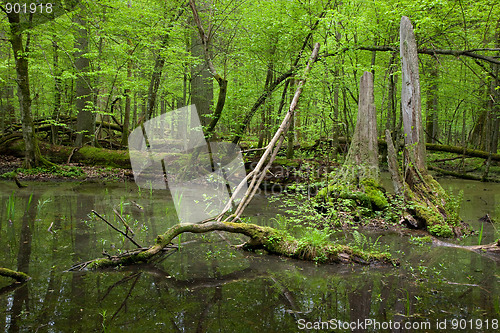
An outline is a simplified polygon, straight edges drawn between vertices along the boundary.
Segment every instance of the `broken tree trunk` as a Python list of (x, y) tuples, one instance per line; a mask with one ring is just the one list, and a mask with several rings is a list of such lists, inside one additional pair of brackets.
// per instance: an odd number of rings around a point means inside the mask
[(334, 180), (332, 184), (318, 192), (317, 199), (326, 202), (339, 203), (338, 199), (347, 199), (355, 201), (357, 207), (362, 206), (371, 211), (376, 210), (382, 210), (387, 207), (388, 203), (379, 182), (378, 147), (376, 117), (376, 112), (374, 103), (373, 76), (372, 72), (364, 72), (360, 82), (360, 88), (357, 121), (356, 126), (347, 157), (341, 169)]
[(400, 50), (402, 69), (402, 90), (401, 97), (402, 113), (405, 137), (403, 179), (404, 183), (404, 198), (411, 203), (406, 211), (411, 217), (404, 220), (409, 226), (426, 229), (433, 235), (446, 237), (457, 236), (461, 235), (464, 229), (458, 216), (458, 203), (449, 197), (437, 181), (427, 172), (425, 143), (423, 134), (420, 89), (417, 48), (412, 25), (408, 17), (403, 16), (400, 25)]
[(370, 179), (378, 183), (379, 179), (378, 152), (376, 113), (374, 102), (373, 77), (371, 72), (364, 72), (360, 82), (358, 111), (356, 127), (347, 156), (341, 171), (340, 171), (338, 180), (345, 184), (358, 186), (365, 180)]

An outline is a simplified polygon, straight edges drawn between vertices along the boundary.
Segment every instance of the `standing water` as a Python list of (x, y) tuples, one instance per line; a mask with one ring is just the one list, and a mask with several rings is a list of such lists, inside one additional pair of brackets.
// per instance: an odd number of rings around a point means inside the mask
[[(133, 244), (93, 215), (90, 211), (95, 210), (116, 226), (122, 225), (112, 209), (122, 214), (135, 233), (137, 242), (144, 246), (153, 243), (156, 236), (177, 223), (174, 207), (166, 192), (140, 190), (133, 184), (31, 183), (28, 188), (19, 189), (9, 182), (1, 182), (0, 187), (0, 266), (26, 272), (33, 278), (25, 284), (10, 284), (11, 280), (0, 277), (0, 327), (7, 332), (78, 332), (101, 331), (206, 332), (292, 332), (304, 329), (331, 331), (394, 331), (411, 332), (452, 330), (479, 332), (498, 331), (500, 315), (500, 280), (499, 259), (452, 247), (435, 247), (395, 233), (383, 233), (379, 239), (401, 263), (401, 267), (366, 267), (355, 265), (323, 265), (236, 250), (217, 234), (195, 235), (183, 234), (177, 242), (184, 243), (180, 250), (164, 256), (155, 263), (97, 272), (87, 271), (73, 272), (67, 270), (77, 263), (134, 248)], [(463, 189), (462, 218), (476, 230), (483, 232), (456, 242), (468, 245), (487, 244), (499, 237), (498, 224), (482, 223), (477, 220), (488, 213), (493, 217), (500, 217), (500, 185), (461, 180), (442, 179), (442, 187), (456, 194)], [(254, 223), (267, 226), (278, 211), (264, 196), (256, 197), (246, 212)], [(230, 241), (234, 244), (245, 241), (244, 237), (231, 236)]]

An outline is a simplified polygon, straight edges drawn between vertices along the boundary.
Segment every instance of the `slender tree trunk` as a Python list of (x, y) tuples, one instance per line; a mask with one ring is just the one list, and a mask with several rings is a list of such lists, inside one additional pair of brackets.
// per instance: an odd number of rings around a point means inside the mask
[(437, 82), (438, 78), (437, 59), (433, 59), (430, 63), (429, 74), (430, 86), (427, 91), (426, 130), (427, 143), (436, 143), (437, 134), (437, 130), (438, 100), (438, 87)]
[[(128, 146), (128, 140), (130, 124), (131, 102), (131, 89), (127, 87), (124, 89), (125, 101), (125, 106), (123, 122), (123, 129), (121, 141), (122, 146)], [(127, 66), (127, 76), (129, 85), (132, 79), (132, 74), (133, 64), (132, 60), (129, 60)], [(129, 56), (131, 56), (133, 51), (132, 48), (132, 44), (131, 40), (128, 40), (128, 44), (130, 48), (131, 48), (129, 52)], [(131, 7), (131, 3), (129, 3), (129, 7)]]
[(330, 7), (331, 2), (332, 1), (328, 0), (324, 7), (323, 11), (320, 15), (318, 20), (314, 23), (309, 34), (305, 38), (301, 48), (290, 69), (279, 77), (270, 85), (268, 90), (263, 92), (259, 97), (245, 117), (236, 130), (236, 133), (232, 141), (234, 144), (238, 144), (246, 129), (258, 108), (262, 105), (272, 92), (284, 81), (293, 75), (305, 49), (310, 43), (312, 36), (313, 32), (318, 26), (322, 18), (326, 15), (327, 11)]
[(28, 59), (30, 35), (27, 35), (26, 45), (23, 47), (22, 33), (20, 27), (20, 16), (13, 11), (7, 14), (10, 26), (11, 35), (10, 40), (14, 55), (16, 66), (17, 82), (18, 86), (17, 93), (19, 102), (22, 126), (23, 139), (25, 144), (25, 156), (24, 167), (29, 168), (38, 165), (40, 157), (35, 135), (31, 111), (31, 102), (28, 64)]
[[(59, 120), (59, 116), (61, 107), (62, 85), (62, 81), (60, 76), (59, 61), (58, 53), (59, 51), (59, 47), (55, 39), (52, 44), (53, 46), (53, 52), (54, 84), (54, 107), (52, 115), (53, 120), (57, 122)], [(57, 127), (53, 125), (51, 131), (52, 144), (57, 144), (58, 134)]]

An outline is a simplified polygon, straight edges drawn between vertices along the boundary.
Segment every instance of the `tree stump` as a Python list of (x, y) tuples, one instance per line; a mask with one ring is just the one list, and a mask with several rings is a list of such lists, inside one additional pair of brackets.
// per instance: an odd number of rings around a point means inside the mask
[(417, 47), (412, 25), (408, 17), (403, 16), (400, 25), (400, 50), (402, 69), (402, 90), (401, 97), (402, 113), (405, 138), (403, 175), (403, 193), (408, 204), (406, 209), (408, 214), (404, 221), (412, 227), (426, 229), (433, 235), (445, 237), (458, 236), (462, 234), (465, 228), (458, 216), (459, 203), (447, 194), (437, 181), (427, 172), (426, 161), (426, 151), (422, 125), (421, 98), (419, 76)]
[[(343, 165), (332, 184), (318, 192), (317, 199), (334, 204), (340, 200), (349, 200), (353, 207), (349, 215), (353, 215), (354, 219), (358, 220), (361, 215), (367, 215), (376, 210), (382, 210), (387, 207), (388, 203), (382, 187), (379, 184), (378, 144), (377, 135), (376, 110), (374, 103), (373, 76), (371, 72), (364, 72), (360, 82), (360, 88), (357, 121), (355, 130), (346, 159)], [(364, 209), (357, 209), (362, 206)]]

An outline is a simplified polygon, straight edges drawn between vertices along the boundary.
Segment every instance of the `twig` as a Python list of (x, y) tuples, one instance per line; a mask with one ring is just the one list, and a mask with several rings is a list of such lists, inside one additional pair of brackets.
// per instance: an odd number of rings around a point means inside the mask
[(67, 163), (65, 164), (69, 164), (75, 152), (79, 150), (82, 147), (75, 147), (71, 152), (67, 160)]
[(100, 215), (94, 210), (92, 210), (92, 213), (96, 214), (95, 215), (101, 219), (116, 231), (123, 235), (124, 236), (128, 239), (135, 245), (139, 248), (142, 248), (142, 246), (140, 245), (135, 241), (127, 234), (120, 230), (114, 226), (104, 218)]
[(124, 225), (127, 231), (131, 233), (133, 237), (135, 235), (131, 228), (129, 226), (124, 219), (119, 213), (116, 209), (113, 208), (113, 211)]

